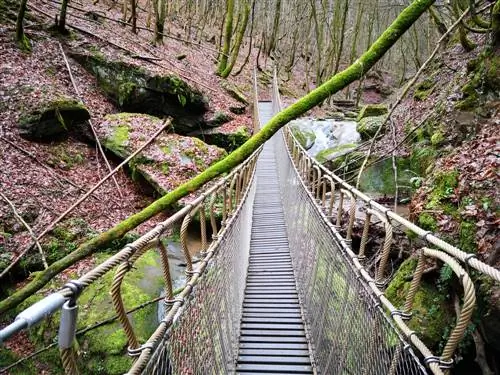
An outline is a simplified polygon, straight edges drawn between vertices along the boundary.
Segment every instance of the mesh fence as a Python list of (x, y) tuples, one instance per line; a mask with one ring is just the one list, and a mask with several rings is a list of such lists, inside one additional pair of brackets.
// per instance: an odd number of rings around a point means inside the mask
[(251, 223), (255, 190), (255, 182), (253, 182), (245, 201), (233, 220), (227, 227), (218, 246), (217, 254), (213, 257), (188, 300), (184, 304), (182, 313), (168, 331), (148, 362), (143, 374), (221, 374), (234, 372), (238, 346), (238, 338), (249, 250)]
[(318, 373), (323, 374), (427, 374), (410, 347), (403, 340), (386, 316), (372, 292), (363, 281), (342, 249), (336, 236), (334, 227), (320, 210), (302, 183), (288, 155), (283, 138), (279, 136), (274, 139), (277, 144), (278, 166), (290, 246), (298, 288)]

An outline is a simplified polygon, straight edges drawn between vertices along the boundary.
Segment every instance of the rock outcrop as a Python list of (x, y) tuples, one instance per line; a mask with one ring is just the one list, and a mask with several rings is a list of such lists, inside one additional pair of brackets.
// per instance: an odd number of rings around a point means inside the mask
[(174, 117), (175, 132), (185, 134), (206, 125), (203, 116), (208, 110), (208, 104), (202, 93), (188, 85), (185, 81), (175, 75), (155, 75), (141, 68), (119, 61), (111, 61), (104, 58), (100, 55), (79, 53), (72, 53), (71, 56), (96, 77), (99, 85), (106, 95), (123, 111), (144, 113), (159, 116), (170, 116)]
[[(153, 187), (156, 192), (162, 195), (170, 191), (182, 183), (198, 174), (214, 162), (222, 158), (227, 153), (222, 149), (205, 143), (198, 138), (182, 136), (170, 133), (160, 135), (152, 144), (130, 161), (129, 165), (133, 178), (143, 178)], [(119, 157), (124, 159), (130, 155), (156, 131), (162, 125), (163, 121), (156, 117), (148, 115), (131, 113), (122, 113), (118, 114), (107, 115), (98, 128), (98, 134), (104, 147)]]
[(43, 100), (33, 109), (21, 115), (18, 123), (19, 133), (23, 138), (34, 141), (50, 141), (64, 139), (70, 135), (74, 135), (80, 138), (89, 136), (90, 129), (85, 122), (91, 117), (86, 107), (79, 101), (69, 97), (61, 97), (56, 99)]

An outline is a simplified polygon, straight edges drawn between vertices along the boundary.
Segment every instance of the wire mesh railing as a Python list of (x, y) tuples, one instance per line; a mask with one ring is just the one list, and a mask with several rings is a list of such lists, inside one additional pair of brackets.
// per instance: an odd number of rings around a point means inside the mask
[[(64, 371), (68, 374), (79, 374), (79, 354), (75, 344), (75, 335), (78, 323), (78, 298), (85, 289), (110, 272), (114, 271), (110, 294), (118, 319), (127, 338), (128, 345), (127, 352), (134, 360), (128, 374), (183, 374), (232, 373), (236, 362), (239, 327), (249, 250), (252, 211), (255, 192), (254, 174), (260, 148), (226, 176), (173, 215), (81, 277), (66, 284), (58, 291), (49, 295), (20, 313), (14, 322), (0, 331), (0, 343), (24, 329), (29, 328), (60, 311), (61, 317), (58, 341)], [(140, 342), (123, 298), (123, 281), (130, 272), (134, 272), (134, 263), (149, 251), (158, 251), (165, 286), (163, 303), (164, 314), (150, 338), (144, 342)], [(174, 294), (167, 247), (161, 241), (173, 229), (179, 226), (183, 257), (186, 265), (186, 284)], [(195, 217), (199, 220), (201, 244), (200, 259), (195, 263), (188, 247), (187, 234), (189, 225)], [(212, 233), (212, 240), (209, 245), (208, 233)], [(254, 106), (258, 116), (257, 102)]]
[[(453, 363), (453, 354), (469, 323), (475, 303), (475, 293), (472, 281), (459, 263), (472, 267), (496, 281), (500, 281), (500, 271), (480, 261), (476, 257), (448, 244), (430, 232), (424, 230), (379, 204), (341, 179), (311, 157), (295, 138), (289, 128), (285, 126), (282, 139), (278, 139), (278, 162), (290, 245), (299, 292), (317, 367), (320, 373), (373, 374), (403, 374), (426, 373), (423, 363), (432, 373), (439, 374), (446, 373)], [(435, 356), (408, 326), (407, 322), (411, 317), (413, 300), (419, 285), (423, 269), (423, 258), (432, 257), (450, 266), (457, 275), (464, 289), (462, 306), (459, 310), (456, 323), (440, 356)], [(396, 225), (423, 239), (427, 246), (433, 246), (439, 250), (424, 248), (419, 251), (420, 257), (404, 306), (395, 307), (384, 295), (384, 288), (388, 280), (386, 268), (393, 243), (393, 233)], [(385, 236), (373, 276), (365, 268), (365, 252), (369, 231), (373, 229), (372, 216), (378, 218), (383, 225)], [(353, 227), (360, 209), (365, 211), (363, 232), (358, 253), (354, 253), (352, 247)], [(273, 78), (272, 99), (275, 112), (281, 109), (276, 72)], [(344, 219), (345, 210), (348, 218)]]

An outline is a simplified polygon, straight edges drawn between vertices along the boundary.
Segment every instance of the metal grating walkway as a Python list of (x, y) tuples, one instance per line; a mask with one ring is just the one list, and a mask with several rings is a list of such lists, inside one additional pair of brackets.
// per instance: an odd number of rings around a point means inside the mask
[[(253, 214), (249, 264), (244, 298), (237, 366), (237, 373), (312, 374), (312, 367), (302, 318), (291, 260), (280, 194), (273, 143), (269, 141), (264, 147), (257, 164), (257, 187)], [(259, 106), (261, 123), (266, 123), (272, 114), (271, 103), (261, 102)]]

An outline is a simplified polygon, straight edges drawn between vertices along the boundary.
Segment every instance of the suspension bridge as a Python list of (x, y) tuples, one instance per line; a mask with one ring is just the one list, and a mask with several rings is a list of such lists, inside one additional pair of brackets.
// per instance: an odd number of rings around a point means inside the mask
[[(20, 313), (15, 321), (0, 331), (0, 342), (56, 313), (61, 312), (58, 343), (65, 372), (72, 375), (79, 372), (78, 350), (75, 346), (75, 334), (78, 318), (78, 295), (107, 272), (115, 272), (110, 292), (117, 315), (128, 341), (128, 355), (135, 359), (128, 374), (219, 374), (230, 373), (280, 374), (446, 374), (453, 365), (453, 355), (469, 323), (475, 304), (474, 285), (465, 269), (473, 269), (496, 282), (500, 281), (500, 272), (412, 223), (376, 202), (326, 169), (307, 154), (286, 126), (261, 148), (229, 174), (215, 183), (186, 206), (95, 268)], [(454, 326), (442, 353), (432, 353), (408, 324), (427, 257), (434, 258), (441, 265), (449, 265), (464, 288), (462, 302)], [(122, 297), (122, 282), (127, 273), (134, 272), (132, 265), (148, 251), (159, 251), (165, 284), (164, 313), (151, 337), (146, 342), (139, 342)], [(403, 306), (394, 306), (383, 294), (389, 277), (387, 269), (395, 229), (405, 231), (419, 237), (422, 244), (413, 278)], [(181, 225), (181, 239), (186, 265), (187, 282), (176, 295), (172, 286), (167, 249), (160, 240), (176, 225)], [(274, 74), (271, 101), (258, 101), (256, 77), (254, 77), (254, 117), (256, 130), (282, 108), (276, 78)], [(385, 238), (374, 273), (365, 268), (367, 239), (376, 222), (383, 224)], [(200, 219), (201, 243), (201, 261), (194, 264), (187, 245), (186, 232), (189, 224), (197, 215)], [(355, 220), (364, 220), (361, 242), (356, 252), (351, 248)], [(222, 211), (222, 224), (216, 220), (216, 207)], [(357, 217), (359, 204), (363, 206), (364, 218)], [(207, 226), (211, 226), (212, 240), (209, 244)]]

